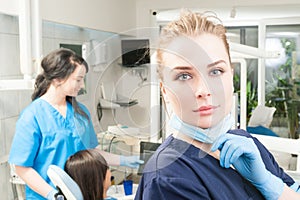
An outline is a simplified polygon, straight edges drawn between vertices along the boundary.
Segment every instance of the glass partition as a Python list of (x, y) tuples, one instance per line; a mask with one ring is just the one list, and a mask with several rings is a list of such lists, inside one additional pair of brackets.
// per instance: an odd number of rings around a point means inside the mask
[[(281, 54), (279, 58), (274, 59), (265, 59), (265, 86), (266, 90), (265, 95), (265, 105), (267, 106), (276, 108), (272, 122), (268, 128), (275, 132), (278, 136), (288, 138), (299, 138), (300, 99), (300, 32), (300, 24), (281, 24), (279, 25), (265, 25), (266, 30), (265, 35), (265, 50), (269, 50), (271, 51), (278, 50)], [(257, 105), (257, 88), (258, 66), (258, 59), (246, 59), (248, 72), (247, 75), (247, 122), (250, 118), (253, 110)], [(241, 26), (239, 27), (227, 27), (229, 41), (256, 47), (258, 47), (258, 26)], [(240, 74), (239, 67), (235, 67), (235, 72), (234, 81), (236, 92), (239, 92)]]
[[(258, 100), (257, 97), (257, 76), (258, 70), (257, 68), (258, 64), (258, 60), (253, 58), (246, 58), (247, 68), (247, 92), (246, 90), (247, 96), (247, 122), (248, 122), (251, 115), (252, 111), (257, 105)], [(256, 26), (248, 26), (246, 27), (226, 27), (227, 29), (227, 36), (230, 42), (233, 42), (242, 44), (254, 47), (258, 47), (258, 27)], [(234, 73), (234, 85), (235, 91), (240, 97), (240, 67), (235, 63), (233, 63), (235, 75)]]
[(279, 49), (281, 54), (279, 58), (275, 59), (265, 59), (266, 73), (266, 105), (275, 107), (276, 109), (272, 123), (272, 127), (276, 132), (280, 133), (280, 136), (290, 138), (299, 138), (299, 126), (300, 104), (300, 49), (300, 24), (295, 24), (291, 25), (266, 25), (266, 49)]

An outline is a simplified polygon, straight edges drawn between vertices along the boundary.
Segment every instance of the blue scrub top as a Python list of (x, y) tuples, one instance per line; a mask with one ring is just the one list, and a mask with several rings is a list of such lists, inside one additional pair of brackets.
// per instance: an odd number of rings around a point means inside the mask
[[(47, 171), (50, 164), (56, 165), (62, 168), (64, 168), (65, 163), (69, 156), (81, 150), (91, 148), (95, 148), (98, 144), (97, 138), (91, 121), (74, 112), (72, 105), (68, 101), (66, 117), (64, 117), (52, 106), (45, 100), (39, 98), (34, 101), (26, 108), (22, 112), (16, 124), (16, 129), (10, 152), (9, 163), (20, 166), (31, 167), (37, 171), (47, 183), (51, 184), (53, 186), (47, 175)], [(33, 191), (26, 185), (26, 199), (46, 199)], [(90, 114), (85, 106), (79, 103), (79, 106), (87, 113), (90, 119)]]
[[(261, 193), (249, 182), (245, 179), (235, 170), (231, 168), (226, 169), (220, 166), (219, 161), (215, 158), (192, 145), (183, 141), (170, 136), (163, 142), (146, 164), (135, 198), (135, 200), (146, 200), (153, 199), (168, 200), (173, 199), (180, 200), (184, 199), (188, 200), (192, 199), (211, 200), (229, 200), (256, 199), (254, 200), (264, 199)], [(252, 138), (257, 146), (267, 169), (273, 174), (279, 177), (289, 186), (295, 183), (293, 179), (285, 173), (278, 165), (270, 153), (259, 141), (244, 130), (232, 130), (230, 133)]]

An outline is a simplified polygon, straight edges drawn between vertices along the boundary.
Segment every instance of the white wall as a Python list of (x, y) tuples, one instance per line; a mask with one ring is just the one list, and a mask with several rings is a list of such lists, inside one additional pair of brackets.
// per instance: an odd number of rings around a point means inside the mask
[(18, 18), (15, 16), (8, 15), (4, 14), (0, 14), (0, 45), (1, 43), (0, 52), (0, 80), (3, 79), (13, 79), (22, 78), (22, 75), (20, 70), (19, 47), (19, 39), (18, 22)]
[[(30, 97), (32, 93), (32, 90), (0, 90), (0, 158), (6, 157), (9, 153), (13, 137), (15, 130), (15, 125), (18, 118), (19, 114), (30, 102)], [(9, 165), (6, 163), (0, 163), (0, 189), (1, 199), (9, 200), (13, 199), (12, 187), (9, 181), (10, 177)]]
[(40, 1), (41, 11), (42, 18), (46, 20), (69, 24), (101, 30), (111, 32), (117, 32), (117, 33), (131, 29), (136, 27), (136, 11), (135, 0), (84, 0), (86, 1), (78, 0), (44, 0)]
[[(86, 1), (78, 0), (44, 0), (40, 1), (41, 17), (46, 20), (85, 27), (111, 32), (122, 32), (136, 27), (136, 5), (135, 0), (84, 0)], [(7, 14), (14, 15), (18, 15), (19, 7), (19, 0), (0, 0), (0, 12)]]
[(14, 15), (18, 15), (19, 7), (19, 3), (18, 5), (19, 0), (0, 0), (0, 12), (7, 14)]

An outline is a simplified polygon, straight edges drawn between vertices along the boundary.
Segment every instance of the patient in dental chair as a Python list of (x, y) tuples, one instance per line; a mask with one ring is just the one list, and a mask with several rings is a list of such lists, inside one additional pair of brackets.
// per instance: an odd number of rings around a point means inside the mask
[(111, 173), (108, 166), (106, 161), (101, 154), (97, 149), (86, 149), (88, 150), (83, 150), (76, 153), (68, 158), (66, 162), (64, 170), (68, 173), (71, 178), (77, 183), (81, 190), (84, 200), (117, 200), (114, 198), (106, 196), (107, 191), (111, 184)]

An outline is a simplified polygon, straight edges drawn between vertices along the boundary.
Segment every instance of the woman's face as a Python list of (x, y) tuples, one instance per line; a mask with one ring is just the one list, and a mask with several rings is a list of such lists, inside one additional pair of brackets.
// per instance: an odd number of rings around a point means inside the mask
[(73, 73), (65, 80), (61, 81), (61, 83), (60, 85), (63, 92), (65, 96), (70, 96), (74, 97), (78, 95), (78, 93), (81, 89), (85, 87), (84, 80), (85, 75), (86, 73), (86, 69), (84, 65), (78, 65), (75, 69)]
[(204, 34), (194, 37), (179, 37), (172, 41), (164, 52), (163, 57), (164, 67), (162, 72), (163, 76), (162, 91), (166, 102), (169, 102), (174, 112), (185, 122), (192, 125), (203, 128), (208, 128), (215, 125), (227, 115), (231, 111), (233, 90), (233, 72), (226, 49), (221, 39), (211, 34)]

